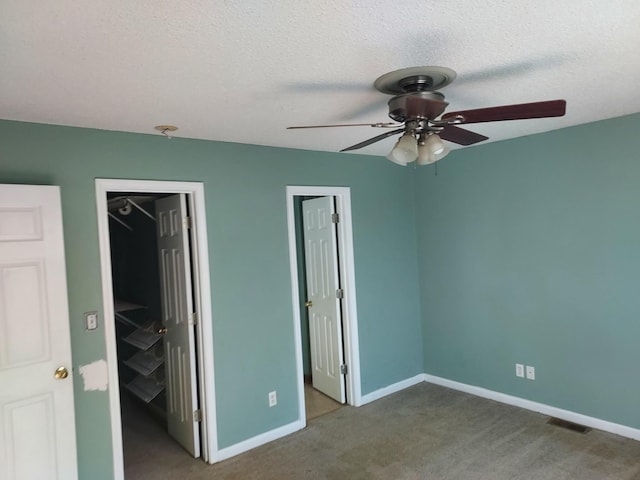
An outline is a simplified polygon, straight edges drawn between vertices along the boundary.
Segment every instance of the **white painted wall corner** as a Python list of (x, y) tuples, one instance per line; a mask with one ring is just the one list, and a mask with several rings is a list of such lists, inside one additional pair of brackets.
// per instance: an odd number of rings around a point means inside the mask
[(425, 381), (424, 374), (420, 374), (415, 376), (390, 385), (374, 391), (365, 395), (362, 395), (360, 403), (354, 406), (361, 406), (387, 396), (405, 389), (422, 382)]

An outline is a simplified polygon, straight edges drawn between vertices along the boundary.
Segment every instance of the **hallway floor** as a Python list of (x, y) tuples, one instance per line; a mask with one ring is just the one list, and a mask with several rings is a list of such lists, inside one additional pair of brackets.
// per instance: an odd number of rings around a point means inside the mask
[(321, 416), (336, 410), (344, 406), (315, 389), (310, 384), (304, 383), (305, 397), (305, 403), (306, 417), (307, 421)]

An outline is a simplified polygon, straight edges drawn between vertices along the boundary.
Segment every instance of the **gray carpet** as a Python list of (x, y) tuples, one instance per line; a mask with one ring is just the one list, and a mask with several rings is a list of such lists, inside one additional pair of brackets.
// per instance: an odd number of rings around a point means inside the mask
[[(545, 416), (433, 385), (423, 383), (360, 408), (346, 407), (310, 421), (306, 429), (213, 466), (191, 458), (166, 436), (158, 424), (135, 424), (124, 429), (126, 480), (169, 479), (406, 479), (499, 480), (503, 479), (550, 480), (570, 479), (583, 480), (640, 480), (640, 442), (595, 430), (582, 434), (547, 424)], [(133, 420), (140, 420), (142, 415), (133, 415)], [(151, 436), (151, 441), (144, 440), (144, 436)]]

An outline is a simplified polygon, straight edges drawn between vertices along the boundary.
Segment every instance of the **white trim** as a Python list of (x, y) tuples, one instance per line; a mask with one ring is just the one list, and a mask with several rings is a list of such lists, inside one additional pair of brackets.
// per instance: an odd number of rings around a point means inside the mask
[(300, 309), (300, 303), (298, 287), (298, 281), (294, 207), (294, 196), (333, 196), (336, 200), (336, 207), (341, 217), (341, 221), (337, 225), (339, 248), (340, 273), (344, 292), (343, 328), (344, 336), (344, 357), (349, 369), (349, 373), (346, 378), (347, 396), (347, 403), (354, 406), (362, 405), (361, 396), (359, 347), (358, 335), (355, 278), (350, 191), (350, 187), (310, 186), (286, 186), (288, 235), (293, 312), (295, 349), (297, 369), (299, 420), (306, 426), (304, 395)]
[(637, 429), (570, 411), (532, 401), (479, 387), (466, 384), (427, 374), (423, 374), (424, 381), (456, 390), (468, 393), (476, 396), (493, 400), (506, 404), (541, 413), (550, 416), (558, 418), (615, 434), (636, 440), (640, 440), (640, 429)]
[(362, 396), (362, 405), (369, 403), (408, 388), (424, 381), (424, 374), (420, 374), (415, 376), (377, 390)]
[(203, 416), (202, 427), (203, 446), (202, 457), (211, 464), (218, 460), (213, 344), (211, 296), (204, 191), (203, 183), (188, 182), (104, 179), (95, 179), (102, 290), (105, 342), (108, 368), (109, 390), (114, 480), (124, 480), (124, 472), (117, 358), (111, 267), (111, 260), (107, 200), (107, 192), (183, 193), (189, 195), (192, 210), (191, 215), (194, 220), (193, 236), (194, 240), (194, 265), (199, 281), (194, 285), (198, 310), (201, 314), (202, 321), (197, 322), (199, 342), (198, 348), (199, 354), (198, 360), (201, 407)]
[(221, 461), (227, 459), (245, 452), (298, 431), (305, 427), (305, 423), (299, 419), (294, 422), (253, 437), (222, 449), (218, 451), (218, 460)]

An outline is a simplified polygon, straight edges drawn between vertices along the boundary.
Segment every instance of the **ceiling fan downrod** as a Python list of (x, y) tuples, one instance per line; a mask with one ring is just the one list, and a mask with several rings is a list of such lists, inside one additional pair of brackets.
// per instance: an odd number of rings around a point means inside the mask
[(404, 92), (408, 93), (412, 93), (426, 91), (432, 87), (434, 82), (432, 77), (428, 75), (416, 75), (412, 76), (406, 77), (398, 81), (398, 85)]

